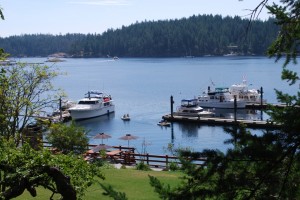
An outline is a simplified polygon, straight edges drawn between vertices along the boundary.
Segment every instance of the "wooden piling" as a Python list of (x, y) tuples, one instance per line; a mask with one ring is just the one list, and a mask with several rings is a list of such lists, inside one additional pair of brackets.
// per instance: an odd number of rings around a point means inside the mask
[(173, 108), (174, 100), (173, 102), (173, 97), (172, 94), (170, 98), (171, 112), (171, 116), (173, 119)]

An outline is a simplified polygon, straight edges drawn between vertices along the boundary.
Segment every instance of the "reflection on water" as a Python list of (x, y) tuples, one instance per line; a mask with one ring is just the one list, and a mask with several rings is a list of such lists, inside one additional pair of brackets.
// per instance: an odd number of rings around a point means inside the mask
[(76, 121), (76, 124), (80, 126), (84, 127), (87, 132), (88, 135), (95, 135), (100, 132), (104, 132), (100, 130), (100, 127), (104, 126), (108, 126), (112, 125), (113, 121), (111, 120), (115, 118), (115, 113), (110, 113), (109, 115), (105, 115), (89, 119), (79, 120)]
[(179, 123), (179, 128), (182, 133), (183, 137), (198, 137), (198, 132), (201, 126), (197, 124), (191, 123), (181, 123), (180, 125)]
[(174, 138), (175, 140), (174, 133), (174, 125), (172, 121), (171, 126), (171, 143), (174, 144)]
[[(200, 124), (194, 123), (179, 123), (173, 122), (169, 131), (172, 144), (178, 147), (185, 147), (189, 146), (196, 151), (201, 151), (205, 149), (214, 148), (218, 147), (219, 150), (224, 151), (228, 148), (233, 146), (230, 144), (224, 144), (224, 141), (231, 138), (230, 134), (225, 131), (223, 126), (211, 125)], [(245, 109), (237, 110), (237, 119), (261, 120), (262, 116), (262, 112), (259, 110)], [(234, 119), (234, 109), (213, 109), (217, 117), (229, 118)], [(251, 133), (256, 134), (260, 134), (264, 130), (256, 129), (258, 130), (250, 129)], [(231, 127), (225, 127), (230, 129), (235, 130), (235, 128)]]
[[(194, 138), (198, 137), (199, 132), (201, 132), (201, 128), (206, 127), (212, 127), (216, 125), (210, 125), (191, 123), (181, 123), (179, 124), (178, 125), (179, 129), (182, 133), (183, 138), (184, 137), (194, 137)], [(262, 111), (255, 110), (251, 109), (237, 109), (236, 112), (236, 117), (237, 119), (256, 120), (262, 120)], [(229, 119), (234, 119), (235, 117), (234, 109), (211, 109), (208, 111), (211, 111), (215, 113), (215, 117), (217, 117)], [(172, 134), (174, 135), (172, 128)]]
[[(262, 120), (262, 111), (250, 109), (237, 109), (236, 112), (236, 118), (238, 119), (255, 120)], [(230, 119), (234, 119), (235, 117), (235, 113), (234, 109), (211, 109), (209, 110), (215, 113), (215, 117), (218, 117)]]

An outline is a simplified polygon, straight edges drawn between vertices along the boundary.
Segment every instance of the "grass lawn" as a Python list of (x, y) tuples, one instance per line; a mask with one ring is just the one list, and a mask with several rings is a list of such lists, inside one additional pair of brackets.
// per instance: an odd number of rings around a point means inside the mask
[[(103, 169), (106, 179), (104, 180), (99, 180), (101, 183), (114, 186), (112, 187), (119, 192), (125, 192), (128, 199), (131, 200), (154, 200), (159, 199), (159, 196), (154, 192), (154, 188), (150, 186), (149, 181), (148, 174), (156, 177), (164, 183), (170, 184), (171, 187), (180, 184), (181, 180), (178, 178), (183, 174), (179, 172), (155, 171), (143, 171), (132, 169)], [(97, 183), (88, 188), (85, 198), (87, 200), (101, 199), (106, 200), (111, 200), (112, 198), (103, 195), (103, 190), (100, 185)], [(37, 193), (37, 197), (31, 197), (29, 193), (26, 190), (23, 195), (17, 198), (17, 200), (40, 200), (49, 199), (51, 192), (47, 191), (42, 188), (38, 188)], [(53, 199), (58, 199), (58, 197)]]

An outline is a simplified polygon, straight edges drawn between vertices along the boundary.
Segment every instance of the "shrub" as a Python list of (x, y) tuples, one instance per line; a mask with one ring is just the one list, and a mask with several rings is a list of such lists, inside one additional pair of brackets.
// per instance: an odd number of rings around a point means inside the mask
[(174, 162), (171, 162), (168, 167), (169, 167), (169, 170), (174, 171), (178, 170), (179, 168), (178, 164)]
[(137, 170), (150, 171), (151, 170), (149, 165), (148, 165), (143, 162), (141, 162), (137, 164), (136, 168)]

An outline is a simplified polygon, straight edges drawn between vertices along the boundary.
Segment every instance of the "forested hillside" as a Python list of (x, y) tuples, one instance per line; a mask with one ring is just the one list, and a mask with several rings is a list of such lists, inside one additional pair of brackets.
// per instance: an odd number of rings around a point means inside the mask
[(249, 26), (249, 20), (238, 17), (223, 17), (219, 15), (199, 15), (187, 18), (159, 21), (146, 21), (133, 24), (127, 27), (124, 26), (118, 29), (110, 29), (101, 34), (81, 34), (49, 35), (41, 34), (14, 36), (4, 38), (0, 38), (0, 48), (3, 48), (13, 56), (47, 56), (59, 52), (63, 52), (73, 57), (105, 57), (109, 56), (128, 57), (171, 57), (194, 56), (217, 55), (223, 55), (232, 52), (242, 55), (264, 55), (268, 47), (275, 38), (278, 32), (278, 28), (272, 19), (265, 21), (258, 21), (252, 22)]

